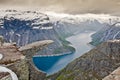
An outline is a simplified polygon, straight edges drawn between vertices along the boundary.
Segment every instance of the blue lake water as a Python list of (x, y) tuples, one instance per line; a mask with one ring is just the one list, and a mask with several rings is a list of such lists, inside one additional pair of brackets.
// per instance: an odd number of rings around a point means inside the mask
[(72, 43), (71, 47), (72, 45), (76, 50), (76, 52), (71, 54), (67, 54), (58, 56), (49, 56), (37, 57), (33, 57), (33, 61), (36, 67), (41, 70), (47, 73), (47, 75), (49, 75), (57, 72), (62, 69), (69, 63), (75, 59), (79, 57), (83, 54), (87, 52), (93, 48), (94, 47), (92, 47), (89, 45), (87, 44), (91, 41), (91, 37), (90, 36), (95, 32), (92, 32), (88, 31), (90, 32), (85, 32), (77, 34), (66, 39), (68, 41)]

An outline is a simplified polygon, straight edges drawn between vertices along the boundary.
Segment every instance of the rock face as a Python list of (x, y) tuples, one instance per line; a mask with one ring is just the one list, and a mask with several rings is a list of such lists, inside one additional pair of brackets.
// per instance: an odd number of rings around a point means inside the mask
[[(57, 25), (60, 27), (63, 26), (64, 28), (70, 29), (68, 31), (72, 32), (70, 33), (74, 33), (78, 32), (79, 34), (79, 32), (90, 31), (97, 31), (105, 26), (107, 23), (100, 23), (99, 20), (89, 20), (81, 21), (74, 19), (69, 19), (71, 20), (68, 19), (67, 21), (67, 18), (64, 18), (60, 20)], [(66, 30), (67, 29), (65, 29), (65, 30)]]
[(101, 80), (120, 80), (120, 67), (115, 70), (109, 75), (103, 79)]
[(105, 42), (98, 46), (82, 56), (78, 58), (69, 64), (62, 70), (55, 74), (49, 77), (52, 80), (101, 80), (106, 76), (108, 75), (113, 71), (120, 66), (120, 40), (115, 40), (111, 41)]
[[(19, 49), (13, 44), (8, 43), (4, 43), (3, 46), (0, 47), (0, 54), (4, 55), (2, 56), (4, 57), (0, 60), (0, 64), (14, 63), (14, 62), (19, 60), (23, 57), (24, 57), (21, 53), (20, 51), (16, 51)], [(6, 46), (6, 44), (7, 44), (7, 45)]]
[(25, 59), (25, 56), (23, 54), (22, 55), (20, 51), (18, 51), (18, 49), (14, 44), (10, 43), (3, 43), (3, 46), (0, 46), (0, 54), (4, 55), (3, 56), (3, 57), (0, 61), (0, 65), (4, 65), (6, 67), (10, 69), (14, 72), (16, 73), (20, 80), (26, 80), (24, 79), (28, 80), (29, 76), (29, 72), (27, 62)]
[(0, 36), (0, 46), (2, 46), (4, 42), (4, 40), (3, 36)]
[[(41, 50), (49, 44), (53, 43), (53, 41), (51, 40), (43, 40), (45, 41), (40, 41), (29, 44), (19, 48), (18, 50), (23, 54), (26, 56), (27, 62), (28, 66), (27, 64), (29, 71), (29, 75), (28, 80), (44, 80), (46, 77), (46, 73), (42, 72), (35, 67), (33, 62), (32, 59), (32, 58), (36, 53), (37, 52)], [(25, 72), (27, 71), (24, 70), (20, 70)]]
[[(24, 59), (25, 60), (21, 60), (16, 62), (15, 63), (8, 66), (7, 67), (13, 71), (15, 72), (19, 79), (20, 80), (44, 80), (46, 77), (46, 73), (43, 72), (37, 69), (32, 62), (28, 61)], [(39, 75), (39, 76), (38, 77), (38, 75)]]
[(116, 23), (111, 26), (110, 25), (106, 26), (102, 29), (94, 34), (92, 36), (93, 39), (91, 43), (94, 45), (97, 45), (101, 43), (109, 40), (120, 39), (120, 23), (118, 22)]
[[(30, 74), (29, 70), (30, 66), (28, 64), (27, 60), (23, 59), (20, 60), (15, 62), (11, 64), (6, 65), (6, 67), (10, 69), (14, 72), (15, 72), (15, 73), (17, 76), (19, 80), (29, 80), (29, 74)], [(36, 70), (35, 69), (35, 71), (36, 71)], [(41, 72), (40, 71), (40, 73), (41, 73)]]
[[(4, 45), (0, 46), (0, 54), (4, 55), (3, 56), (3, 57), (0, 61), (0, 65), (3, 65), (11, 70), (16, 73), (16, 76), (17, 74), (19, 80), (44, 80), (46, 77), (46, 73), (42, 72), (35, 67), (33, 61), (32, 63), (32, 58), (35, 54), (35, 53), (39, 51), (43, 48), (47, 46), (49, 44), (53, 43), (53, 41), (51, 40), (47, 40), (43, 41), (39, 41), (23, 46), (19, 48), (14, 44), (12, 43), (4, 43), (0, 42)], [(6, 78), (5, 80), (8, 80), (11, 78), (9, 77), (4, 77)], [(2, 80), (4, 80), (4, 78), (2, 76)], [(2, 75), (4, 75), (3, 72)]]

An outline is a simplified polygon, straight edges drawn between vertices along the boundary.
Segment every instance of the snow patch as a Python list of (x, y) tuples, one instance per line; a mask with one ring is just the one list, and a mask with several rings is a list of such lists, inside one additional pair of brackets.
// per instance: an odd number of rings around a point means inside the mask
[(120, 17), (116, 16), (112, 16), (108, 14), (93, 14), (89, 13), (85, 14), (80, 14), (74, 15), (62, 13), (48, 12), (42, 12), (44, 13), (51, 17), (51, 20), (61, 20), (62, 18), (63, 21), (76, 22), (78, 23), (87, 21), (88, 20), (92, 21), (96, 20), (100, 22), (101, 23), (108, 23), (112, 24), (112, 23), (120, 21)]
[(53, 27), (43, 27), (41, 28), (42, 30), (45, 29), (46, 30), (53, 29)]

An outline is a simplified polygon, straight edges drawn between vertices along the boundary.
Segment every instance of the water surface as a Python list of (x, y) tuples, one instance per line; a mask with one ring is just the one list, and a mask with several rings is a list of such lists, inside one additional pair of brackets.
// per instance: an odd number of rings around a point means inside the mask
[(83, 54), (87, 52), (93, 48), (87, 44), (91, 41), (91, 37), (90, 36), (95, 32), (87, 31), (89, 32), (85, 32), (77, 34), (66, 39), (67, 41), (71, 42), (71, 46), (73, 46), (76, 50), (76, 52), (72, 54), (67, 55), (69, 54), (57, 56), (50, 56), (36, 57), (33, 58), (34, 64), (41, 70), (47, 73), (47, 75), (49, 75), (57, 72), (62, 69), (69, 63), (75, 59), (79, 57)]

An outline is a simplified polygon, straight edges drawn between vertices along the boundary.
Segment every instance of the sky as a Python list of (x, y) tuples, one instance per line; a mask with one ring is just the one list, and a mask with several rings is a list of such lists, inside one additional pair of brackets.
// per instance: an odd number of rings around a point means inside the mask
[(98, 14), (102, 13), (114, 15), (120, 15), (120, 0), (0, 0), (0, 8), (12, 8), (27, 9), (34, 9), (53, 11), (57, 12), (61, 12), (73, 14), (78, 14), (89, 13), (93, 13)]

